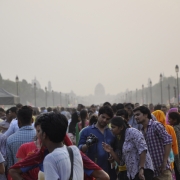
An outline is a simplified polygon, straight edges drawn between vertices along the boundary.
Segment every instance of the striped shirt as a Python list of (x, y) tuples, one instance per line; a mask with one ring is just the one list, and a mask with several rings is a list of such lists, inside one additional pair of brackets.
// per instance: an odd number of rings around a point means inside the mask
[(36, 132), (34, 128), (30, 125), (31, 126), (24, 126), (20, 128), (17, 132), (8, 137), (6, 146), (7, 156), (7, 165), (8, 169), (17, 162), (17, 160), (16, 155), (17, 151), (21, 145), (27, 142), (29, 142), (33, 141), (36, 134)]
[[(154, 177), (156, 177), (160, 175), (161, 174), (160, 169), (161, 165), (162, 166), (164, 154), (165, 149), (165, 145), (171, 144), (172, 142), (172, 138), (167, 132), (162, 124), (156, 121), (154, 121), (151, 119), (150, 118), (146, 133), (145, 131), (144, 133), (143, 127), (142, 130), (141, 130), (144, 136), (148, 147), (149, 153), (150, 153), (154, 168)], [(170, 169), (170, 162), (168, 161), (167, 160), (166, 169)]]

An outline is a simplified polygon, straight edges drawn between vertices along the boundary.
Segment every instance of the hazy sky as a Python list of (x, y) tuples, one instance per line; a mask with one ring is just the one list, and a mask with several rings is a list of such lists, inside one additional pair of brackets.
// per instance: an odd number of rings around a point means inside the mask
[(18, 0), (14, 1), (0, 0), (0, 72), (4, 79), (14, 80), (17, 74), (21, 80), (26, 79), (29, 83), (35, 76), (43, 88), (47, 86), (47, 82), (51, 80), (53, 91), (69, 92), (72, 90), (78, 95), (84, 95), (93, 94), (95, 86), (99, 82), (103, 84), (107, 93), (114, 94), (124, 91), (128, 88), (130, 91), (141, 87), (143, 83), (147, 85), (148, 78), (151, 78), (152, 83), (157, 83), (161, 72), (166, 76), (175, 75), (175, 65), (180, 63), (180, 0), (118, 0), (114, 1), (106, 0), (81, 0), (83, 1), (75, 0), (70, 1), (64, 0)]

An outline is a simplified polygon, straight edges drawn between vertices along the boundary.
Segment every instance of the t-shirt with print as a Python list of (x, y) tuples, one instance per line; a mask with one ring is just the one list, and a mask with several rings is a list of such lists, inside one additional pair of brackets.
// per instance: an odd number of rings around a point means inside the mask
[[(43, 163), (44, 169), (45, 180), (69, 180), (70, 175), (71, 171), (71, 164), (69, 154), (67, 150), (67, 148), (64, 144), (64, 146), (60, 148), (56, 148), (53, 152), (48, 154), (45, 158)], [(79, 149), (75, 146), (70, 146), (72, 149), (74, 157), (73, 166), (73, 180), (82, 180), (84, 179), (84, 175), (82, 158), (80, 154)]]

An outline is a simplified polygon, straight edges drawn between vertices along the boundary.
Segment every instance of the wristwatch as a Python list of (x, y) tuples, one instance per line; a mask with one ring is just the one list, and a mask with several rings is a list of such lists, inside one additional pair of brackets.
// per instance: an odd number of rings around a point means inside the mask
[(144, 171), (144, 167), (139, 166), (139, 172), (142, 168)]

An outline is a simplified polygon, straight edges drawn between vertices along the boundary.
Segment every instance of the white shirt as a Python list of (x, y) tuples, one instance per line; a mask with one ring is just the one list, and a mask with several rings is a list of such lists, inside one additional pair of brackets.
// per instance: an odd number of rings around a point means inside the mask
[[(51, 153), (46, 156), (43, 162), (45, 180), (69, 180), (70, 175), (71, 171), (71, 164), (69, 154), (67, 150), (67, 148), (65, 145), (61, 148), (57, 148)], [(72, 149), (74, 157), (73, 168), (73, 180), (83, 180), (84, 178), (84, 174), (82, 158), (80, 154), (79, 149), (75, 146), (70, 146)]]
[(8, 137), (14, 133), (19, 129), (18, 124), (18, 122), (16, 118), (12, 120), (8, 129), (4, 134), (5, 135)]

